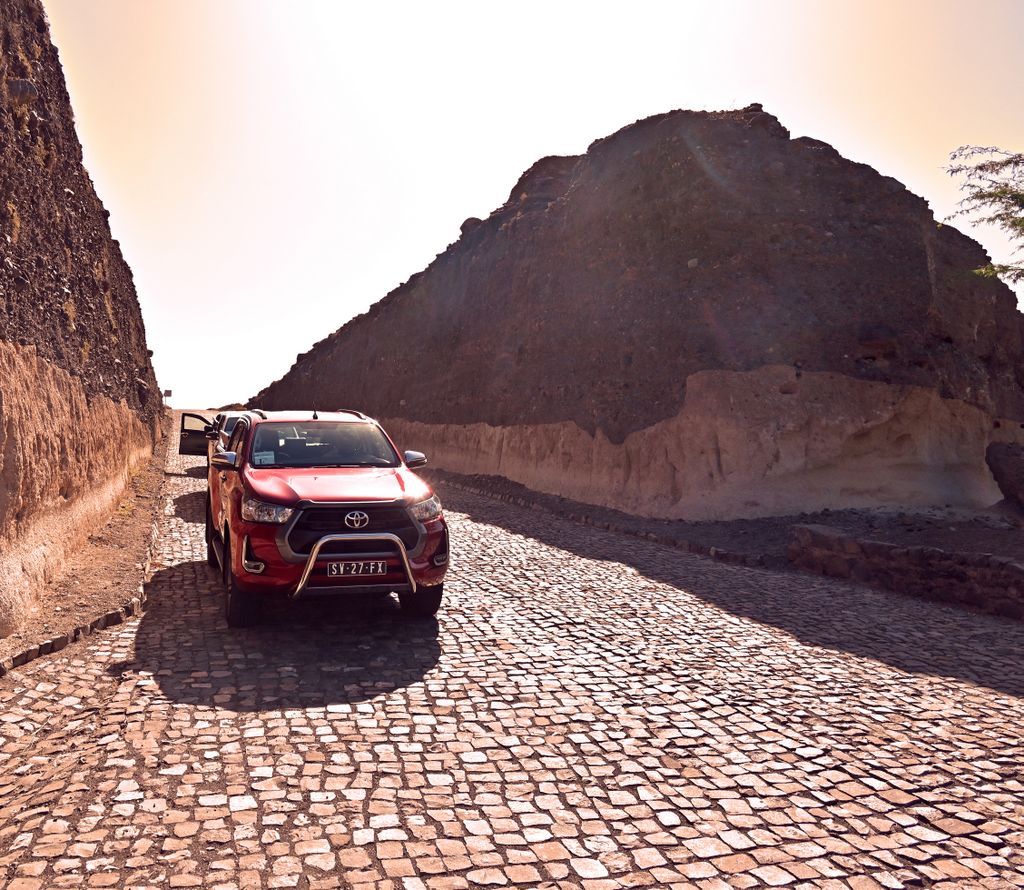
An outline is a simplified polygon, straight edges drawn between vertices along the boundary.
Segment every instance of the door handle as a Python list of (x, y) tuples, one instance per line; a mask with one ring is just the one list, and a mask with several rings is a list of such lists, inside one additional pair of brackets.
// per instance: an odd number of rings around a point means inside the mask
[(226, 473), (223, 472), (219, 474), (219, 477), (221, 481), (225, 481), (227, 477), (226, 478)]

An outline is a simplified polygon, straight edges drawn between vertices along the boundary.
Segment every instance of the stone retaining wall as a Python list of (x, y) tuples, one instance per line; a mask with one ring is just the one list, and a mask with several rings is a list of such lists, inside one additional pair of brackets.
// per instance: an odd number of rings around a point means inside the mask
[(786, 554), (795, 567), (824, 575), (855, 580), (872, 586), (933, 600), (971, 606), (987, 612), (1024, 619), (1024, 565), (1010, 558), (980, 553), (951, 552), (929, 547), (904, 547), (879, 541), (857, 539), (833, 528), (815, 525), (798, 525), (791, 527), (792, 538)]

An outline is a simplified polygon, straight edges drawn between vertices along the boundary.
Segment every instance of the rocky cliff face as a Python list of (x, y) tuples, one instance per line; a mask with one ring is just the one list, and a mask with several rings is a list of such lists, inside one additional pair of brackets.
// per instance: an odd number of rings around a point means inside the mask
[(983, 457), (989, 440), (1019, 438), (1024, 417), (1024, 321), (1008, 288), (970, 272), (987, 259), (978, 243), (936, 222), (924, 201), (893, 180), (813, 139), (793, 139), (776, 118), (753, 106), (733, 113), (674, 112), (643, 120), (593, 144), (584, 156), (542, 159), (521, 177), (506, 203), (486, 220), (466, 220), (461, 237), (426, 269), (298, 359), (287, 375), (254, 398), (263, 407), (351, 404), (386, 418), (409, 442), (433, 449), (447, 469), (503, 474), (542, 490), (658, 516), (720, 517), (878, 503), (982, 503), (999, 497)]
[(84, 168), (60, 64), (39, 0), (0, 0), (0, 634), (9, 632), (23, 609), (31, 607), (31, 587), (46, 579), (93, 522), (99, 521), (122, 490), (128, 474), (152, 447), (161, 401), (146, 345), (144, 327), (130, 271), (110, 233), (105, 211)]

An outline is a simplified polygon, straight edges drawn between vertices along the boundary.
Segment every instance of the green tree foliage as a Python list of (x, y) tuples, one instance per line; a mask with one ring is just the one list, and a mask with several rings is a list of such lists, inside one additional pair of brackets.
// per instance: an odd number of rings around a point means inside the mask
[[(947, 169), (951, 176), (964, 178), (960, 188), (965, 195), (959, 203), (959, 210), (950, 217), (971, 216), (974, 223), (991, 223), (1008, 232), (1012, 241), (1024, 243), (1024, 154), (1010, 152), (994, 147), (962, 146), (950, 155), (951, 164)], [(1008, 264), (991, 263), (976, 271), (987, 277), (1001, 277), (1009, 282), (1024, 281), (1024, 261)]]

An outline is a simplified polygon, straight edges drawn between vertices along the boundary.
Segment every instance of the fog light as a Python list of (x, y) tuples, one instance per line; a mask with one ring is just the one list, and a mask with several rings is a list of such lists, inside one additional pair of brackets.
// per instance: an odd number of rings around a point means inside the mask
[(434, 555), (432, 559), (433, 564), (439, 567), (445, 565), (448, 561), (448, 553), (440, 553)]
[(243, 540), (242, 561), (243, 567), (246, 572), (253, 574), (260, 574), (264, 572), (265, 568), (265, 564), (255, 559), (251, 551), (249, 536), (245, 536)]

